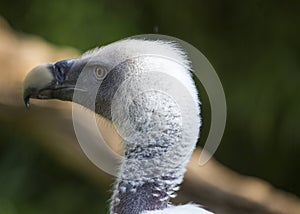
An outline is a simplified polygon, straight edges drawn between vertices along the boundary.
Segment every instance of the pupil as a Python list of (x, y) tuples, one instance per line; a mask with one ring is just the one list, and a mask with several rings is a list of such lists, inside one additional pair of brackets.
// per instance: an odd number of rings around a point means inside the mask
[(105, 71), (99, 68), (97, 68), (96, 71), (97, 77), (102, 79), (102, 77), (103, 79), (105, 75)]

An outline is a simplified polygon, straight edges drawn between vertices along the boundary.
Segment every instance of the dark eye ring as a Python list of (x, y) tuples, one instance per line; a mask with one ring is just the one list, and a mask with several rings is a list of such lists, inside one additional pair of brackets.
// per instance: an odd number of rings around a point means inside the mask
[(105, 78), (107, 74), (107, 70), (105, 68), (101, 67), (97, 67), (96, 66), (95, 71), (96, 78), (101, 80)]

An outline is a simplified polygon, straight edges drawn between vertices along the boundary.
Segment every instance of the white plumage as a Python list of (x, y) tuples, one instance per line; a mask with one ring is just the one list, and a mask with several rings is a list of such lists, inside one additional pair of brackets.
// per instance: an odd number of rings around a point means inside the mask
[(213, 213), (206, 210), (202, 208), (198, 205), (192, 204), (187, 204), (185, 205), (172, 206), (170, 207), (162, 210), (148, 211), (141, 213), (143, 214), (213, 214)]

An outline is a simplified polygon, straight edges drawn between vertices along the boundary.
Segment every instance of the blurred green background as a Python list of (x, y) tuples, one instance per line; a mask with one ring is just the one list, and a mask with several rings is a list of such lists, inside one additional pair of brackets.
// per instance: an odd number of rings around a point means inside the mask
[[(223, 84), (227, 100), (228, 110), (228, 120), (223, 140), (214, 158), (233, 169), (243, 174), (258, 177), (268, 181), (273, 185), (300, 196), (300, 153), (300, 38), (300, 1), (233, 0), (229, 1), (216, 0), (204, 1), (178, 1), (164, 0), (143, 1), (131, 0), (126, 1), (108, 0), (69, 0), (51, 1), (29, 0), (6, 1), (0, 0), (0, 15), (4, 17), (15, 30), (25, 33), (38, 35), (52, 43), (63, 46), (71, 46), (83, 51), (136, 34), (159, 33), (177, 37), (190, 43), (202, 51), (214, 66)], [(0, 214), (27, 213), (103, 213), (106, 209), (103, 201), (108, 199), (110, 192), (100, 192), (88, 181), (58, 164), (32, 144), (15, 130), (13, 125), (0, 124)], [(204, 114), (210, 110), (204, 102)], [(204, 119), (204, 132), (207, 132), (208, 126)]]

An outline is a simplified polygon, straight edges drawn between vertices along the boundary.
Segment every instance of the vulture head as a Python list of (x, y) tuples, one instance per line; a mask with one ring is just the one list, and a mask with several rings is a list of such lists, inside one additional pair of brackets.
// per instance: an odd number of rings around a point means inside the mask
[[(168, 213), (175, 213), (169, 199), (175, 197), (175, 193), (183, 179), (187, 164), (195, 147), (198, 138), (201, 121), (198, 95), (194, 82), (191, 77), (191, 70), (189, 61), (185, 53), (176, 43), (158, 40), (126, 39), (87, 52), (80, 57), (38, 66), (31, 71), (24, 80), (23, 95), (26, 106), (29, 107), (31, 98), (40, 99), (55, 99), (74, 102), (91, 110), (115, 125), (124, 143), (124, 153), (112, 198), (110, 210), (112, 214), (137, 214), (146, 212), (153, 213), (166, 213), (160, 211), (172, 209)], [(194, 209), (199, 213), (209, 213), (198, 207), (187, 206), (192, 214)]]

